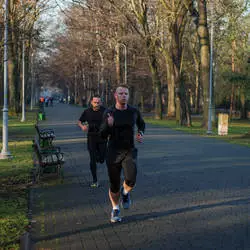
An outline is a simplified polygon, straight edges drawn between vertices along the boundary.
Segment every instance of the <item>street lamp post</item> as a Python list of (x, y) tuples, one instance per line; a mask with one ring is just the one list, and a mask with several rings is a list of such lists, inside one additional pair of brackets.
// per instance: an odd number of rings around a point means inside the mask
[[(22, 40), (22, 117), (21, 122), (24, 122), (26, 118), (25, 115), (25, 46), (24, 35), (23, 33)], [(21, 4), (23, 5), (23, 1), (21, 0)]]
[(4, 31), (4, 99), (3, 114), (3, 118), (2, 141), (3, 147), (2, 145), (2, 150), (0, 155), (0, 159), (7, 159), (11, 157), (11, 154), (8, 149), (8, 0), (5, 0), (5, 4), (4, 21), (5, 28)]
[(24, 122), (26, 118), (25, 115), (25, 45), (24, 40), (23, 38), (22, 45), (22, 117), (21, 122)]

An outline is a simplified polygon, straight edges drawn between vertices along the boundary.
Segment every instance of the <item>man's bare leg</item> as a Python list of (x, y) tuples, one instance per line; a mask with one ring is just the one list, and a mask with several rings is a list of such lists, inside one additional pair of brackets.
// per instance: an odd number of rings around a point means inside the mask
[(116, 193), (111, 192), (109, 188), (109, 197), (113, 208), (119, 206), (120, 191)]
[(128, 193), (134, 188), (129, 186), (125, 183), (125, 182), (124, 180), (123, 185), (124, 190), (125, 188), (126, 193)]
[[(111, 192), (109, 188), (109, 197), (113, 208), (119, 206), (120, 191), (116, 193)], [(129, 186), (125, 183), (125, 180), (123, 183), (123, 186), (126, 192), (129, 193), (133, 188)]]
[(120, 191), (116, 193), (111, 192), (109, 188), (109, 197), (112, 204), (113, 210), (112, 208), (111, 218), (111, 222), (113, 223), (120, 222), (121, 220), (121, 218), (119, 214), (120, 214), (119, 203)]
[(130, 194), (129, 192), (134, 188), (129, 186), (125, 183), (125, 180), (123, 183), (122, 191), (121, 189), (122, 203), (121, 201), (122, 206), (124, 209), (128, 209), (129, 208), (131, 204)]

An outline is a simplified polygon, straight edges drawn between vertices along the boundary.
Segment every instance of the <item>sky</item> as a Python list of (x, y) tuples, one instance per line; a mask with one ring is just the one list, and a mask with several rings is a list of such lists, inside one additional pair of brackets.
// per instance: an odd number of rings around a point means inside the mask
[[(69, 6), (70, 0), (46, 0), (48, 1), (47, 5), (47, 9), (41, 13), (38, 21), (37, 24), (42, 26), (42, 30), (41, 34), (44, 39), (44, 44), (45, 48), (50, 45), (54, 38), (57, 33), (63, 33), (64, 30), (63, 21), (64, 16), (63, 11)], [(49, 56), (47, 55), (48, 51), (46, 48), (45, 50), (41, 49), (42, 50), (38, 51), (38, 55), (42, 58)]]
[(45, 24), (46, 29), (44, 29), (44, 32), (45, 34), (50, 36), (50, 34), (54, 36), (55, 32), (59, 32), (63, 30), (63, 25), (60, 25), (63, 23), (63, 19), (64, 15), (63, 12), (65, 8), (69, 5), (70, 1), (68, 0), (49, 0), (48, 5), (48, 9), (41, 14), (40, 17), (39, 21), (44, 22)]

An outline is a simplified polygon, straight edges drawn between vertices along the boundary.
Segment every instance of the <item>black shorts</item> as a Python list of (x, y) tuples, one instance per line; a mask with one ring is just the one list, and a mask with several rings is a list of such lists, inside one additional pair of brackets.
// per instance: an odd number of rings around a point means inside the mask
[(121, 171), (123, 168), (123, 171), (125, 182), (128, 186), (132, 187), (134, 186), (136, 182), (137, 170), (137, 150), (136, 148), (132, 148), (127, 150), (118, 150), (120, 151), (110, 148), (108, 150), (107, 158), (106, 163), (107, 161), (108, 172), (110, 183), (110, 189), (112, 193), (117, 193), (120, 189), (120, 185)]

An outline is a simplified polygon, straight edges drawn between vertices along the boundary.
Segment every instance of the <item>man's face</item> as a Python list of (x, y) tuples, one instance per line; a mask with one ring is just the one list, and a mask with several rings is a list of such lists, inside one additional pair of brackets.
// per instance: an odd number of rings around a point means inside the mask
[(129, 97), (129, 92), (127, 88), (122, 87), (118, 87), (116, 90), (114, 97), (115, 96), (116, 103), (117, 102), (122, 105), (127, 104)]
[(100, 108), (101, 102), (100, 98), (96, 97), (93, 97), (92, 101), (91, 102), (92, 107), (94, 110), (98, 110)]

